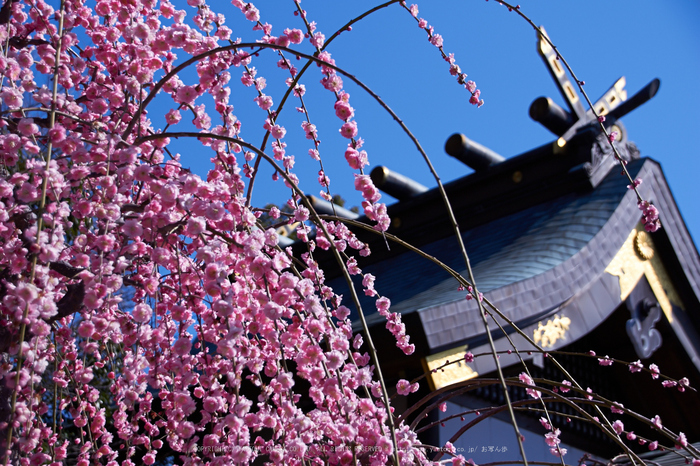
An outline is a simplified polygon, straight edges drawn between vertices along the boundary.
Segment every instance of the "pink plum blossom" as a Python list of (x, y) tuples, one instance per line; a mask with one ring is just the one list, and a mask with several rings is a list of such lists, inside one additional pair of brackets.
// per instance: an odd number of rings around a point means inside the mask
[(267, 95), (264, 95), (256, 97), (255, 96), (254, 100), (262, 110), (268, 110), (272, 107), (273, 103), (273, 101), (271, 97)]
[(624, 428), (624, 426), (622, 422), (618, 420), (617, 420), (613, 422), (612, 426), (615, 433), (619, 435), (623, 432)]
[(176, 101), (187, 104), (192, 104), (197, 97), (198, 93), (194, 86), (185, 85), (181, 87), (177, 90), (176, 97)]
[(546, 434), (545, 435), (545, 441), (548, 446), (552, 447), (556, 447), (560, 442), (559, 436), (561, 433), (560, 429), (554, 429)]
[(336, 114), (341, 120), (346, 121), (354, 116), (354, 109), (346, 101), (342, 100), (338, 100), (335, 104), (334, 108)]
[(606, 355), (605, 358), (600, 358), (598, 359), (599, 363), (599, 365), (604, 366), (609, 366), (613, 364), (615, 362)]
[(614, 402), (610, 408), (613, 413), (618, 414), (623, 414), (624, 412), (623, 408), (625, 407), (620, 403), (616, 402)]
[(652, 377), (654, 379), (658, 379), (660, 374), (660, 371), (657, 365), (652, 363), (652, 364), (649, 365), (649, 369)]
[(550, 453), (555, 456), (560, 457), (562, 457), (567, 454), (568, 450), (564, 448), (558, 446), (556, 447), (550, 448)]
[(34, 118), (22, 118), (18, 124), (18, 131), (25, 136), (30, 136), (38, 133), (39, 129), (38, 125), (34, 123)]
[(152, 311), (150, 307), (144, 304), (137, 304), (134, 308), (132, 315), (136, 322), (143, 323), (147, 322), (151, 319)]
[(628, 365), (629, 371), (633, 373), (640, 372), (643, 368), (643, 364), (642, 366), (641, 361), (638, 360), (638, 361), (632, 363)]
[[(535, 386), (534, 380), (526, 373), (522, 372), (519, 376), (520, 383), (521, 382), (531, 386)], [(527, 394), (533, 398), (537, 399), (541, 397), (541, 392), (537, 390), (530, 388), (526, 388)]]

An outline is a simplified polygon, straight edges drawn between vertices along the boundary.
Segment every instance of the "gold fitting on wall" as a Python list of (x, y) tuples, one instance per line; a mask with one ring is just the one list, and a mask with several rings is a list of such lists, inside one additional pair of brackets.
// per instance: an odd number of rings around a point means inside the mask
[[(466, 350), (466, 346), (460, 346), (442, 352), (427, 356), (423, 360), (424, 369), (428, 372), (428, 379), (431, 390), (436, 390), (463, 381), (478, 377), (478, 373), (471, 368), (466, 362), (464, 357)], [(452, 363), (445, 366), (448, 362)]]

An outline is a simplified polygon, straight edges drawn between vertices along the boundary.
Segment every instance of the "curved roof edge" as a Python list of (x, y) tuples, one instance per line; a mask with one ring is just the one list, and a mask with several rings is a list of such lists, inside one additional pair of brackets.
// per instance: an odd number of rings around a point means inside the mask
[[(568, 308), (567, 317), (576, 323), (564, 341), (570, 343), (588, 333), (622, 302), (619, 280), (604, 271), (641, 220), (634, 191), (628, 191), (608, 221), (586, 246), (568, 260), (545, 272), (531, 278), (507, 285), (489, 292), (487, 296), (511, 321), (526, 323), (536, 316), (547, 317), (542, 315), (543, 310), (551, 310), (547, 313), (553, 315)], [(638, 176), (644, 180), (640, 190), (641, 195), (656, 205), (659, 210), (663, 228), (698, 301), (700, 297), (700, 257), (683, 221), (659, 164), (648, 158), (642, 166)], [(478, 338), (485, 336), (483, 325), (476, 302), (463, 299), (419, 310), (419, 315), (431, 352), (437, 352), (469, 342), (476, 343)], [(573, 301), (579, 303), (575, 306), (566, 306)], [(498, 331), (496, 325), (491, 324), (492, 331)], [(517, 336), (523, 344), (527, 344), (524, 338)], [(573, 313), (574, 307), (582, 309)], [(478, 372), (485, 372), (486, 367)]]

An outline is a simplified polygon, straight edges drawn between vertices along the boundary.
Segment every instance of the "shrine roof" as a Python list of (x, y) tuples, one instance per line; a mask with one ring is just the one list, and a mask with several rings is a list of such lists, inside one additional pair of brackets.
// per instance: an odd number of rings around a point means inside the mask
[[(583, 249), (610, 219), (624, 196), (628, 194), (625, 181), (617, 171), (612, 171), (597, 188), (587, 192), (573, 192), (478, 226), (463, 232), (462, 236), (477, 281), (478, 289), (484, 293), (531, 278), (546, 272), (565, 262)], [(392, 300), (392, 310), (399, 312), (411, 312), (446, 303), (464, 299), (466, 292), (457, 290), (458, 284), (449, 274), (433, 263), (411, 252), (406, 252), (397, 256), (379, 261), (364, 268), (364, 272), (377, 276), (375, 286), (380, 294)], [(466, 276), (466, 271), (454, 237), (447, 237), (424, 245), (421, 249)], [(635, 177), (647, 159), (639, 159), (630, 163), (628, 167)], [(374, 312), (373, 300), (364, 296), (362, 303), (366, 313)], [(338, 280), (334, 283), (336, 291), (347, 296), (347, 286)], [(632, 213), (639, 216), (635, 208)]]

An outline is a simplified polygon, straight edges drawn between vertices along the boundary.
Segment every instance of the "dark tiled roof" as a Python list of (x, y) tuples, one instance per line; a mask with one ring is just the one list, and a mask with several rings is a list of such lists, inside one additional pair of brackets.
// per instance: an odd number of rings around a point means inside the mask
[[(554, 200), (537, 205), (477, 227), (462, 233), (479, 291), (487, 292), (543, 274), (570, 259), (585, 247), (609, 220), (627, 192), (626, 180), (614, 169), (597, 188), (584, 193), (570, 193)], [(412, 312), (464, 299), (466, 293), (458, 291), (456, 281), (437, 266), (413, 253), (405, 253), (365, 267), (364, 271), (376, 275), (376, 291), (392, 300), (392, 309), (398, 312)], [(422, 249), (467, 276), (455, 238), (449, 237), (425, 245)], [(361, 297), (361, 303), (366, 314), (375, 313), (373, 299)], [(340, 280), (334, 280), (333, 285), (337, 292), (348, 296), (347, 286)], [(634, 177), (646, 159), (630, 162), (628, 168)]]

